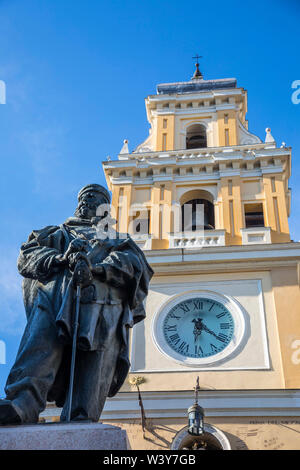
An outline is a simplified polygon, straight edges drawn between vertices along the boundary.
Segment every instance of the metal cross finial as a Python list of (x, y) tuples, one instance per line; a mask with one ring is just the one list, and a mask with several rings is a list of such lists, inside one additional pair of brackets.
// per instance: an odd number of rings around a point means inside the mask
[(197, 54), (195, 54), (197, 55), (192, 58), (197, 60), (197, 61), (195, 65), (196, 65), (196, 71), (195, 71), (193, 76), (192, 79), (203, 79), (202, 73), (200, 72), (199, 68), (199, 64), (198, 60), (204, 56), (201, 56)]
[(203, 56), (199, 56), (197, 53), (196, 56), (193, 57), (193, 59), (197, 59), (197, 63), (198, 63), (198, 59), (203, 58)]

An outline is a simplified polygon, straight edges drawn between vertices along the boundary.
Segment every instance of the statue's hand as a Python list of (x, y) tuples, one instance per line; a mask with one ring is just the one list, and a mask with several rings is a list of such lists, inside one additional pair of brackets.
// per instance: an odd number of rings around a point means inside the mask
[(79, 262), (82, 260), (86, 263), (89, 268), (91, 268), (89, 259), (87, 257), (83, 252), (76, 252), (74, 253), (70, 253), (67, 258), (67, 263), (68, 261), (69, 268), (72, 272), (74, 271), (77, 264)]
[(64, 257), (67, 259), (72, 253), (86, 253), (88, 250), (89, 245), (87, 240), (80, 238), (76, 238), (70, 242), (66, 252), (65, 253)]
[(84, 259), (80, 259), (77, 263), (74, 270), (73, 276), (73, 280), (76, 286), (77, 285), (79, 284), (84, 287), (90, 284), (93, 280), (93, 276), (88, 264), (87, 263)]

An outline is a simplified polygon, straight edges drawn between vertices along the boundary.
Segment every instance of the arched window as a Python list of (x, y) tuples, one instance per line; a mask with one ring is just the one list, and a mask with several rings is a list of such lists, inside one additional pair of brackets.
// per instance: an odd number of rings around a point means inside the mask
[(205, 199), (193, 199), (186, 202), (181, 206), (182, 224), (182, 231), (194, 231), (202, 229), (202, 223), (204, 226), (204, 230), (215, 229), (214, 212), (214, 205), (209, 201)]
[(188, 128), (186, 136), (186, 149), (190, 149), (203, 148), (207, 147), (207, 143), (206, 130), (205, 126), (200, 124), (194, 124)]

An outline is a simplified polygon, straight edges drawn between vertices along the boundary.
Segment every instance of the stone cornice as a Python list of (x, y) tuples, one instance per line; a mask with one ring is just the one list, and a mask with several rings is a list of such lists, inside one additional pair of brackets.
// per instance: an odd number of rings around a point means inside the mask
[(257, 144), (233, 146), (234, 147), (211, 147), (200, 149), (193, 149), (187, 150), (183, 149), (164, 152), (146, 152), (140, 153), (122, 154), (122, 160), (111, 160), (102, 162), (104, 169), (115, 168), (127, 168), (137, 166), (141, 163), (144, 165), (149, 164), (165, 165), (170, 160), (175, 164), (183, 160), (194, 163), (197, 161), (201, 163), (206, 162), (226, 161), (227, 162), (235, 160), (254, 160), (258, 158), (264, 158), (290, 156), (292, 151), (289, 147), (281, 148), (277, 148), (274, 144), (258, 143)]
[[(251, 417), (278, 417), (283, 416), (300, 417), (300, 390), (283, 390), (201, 390), (199, 393), (199, 401), (204, 409), (206, 417), (234, 417), (238, 416)], [(180, 418), (187, 419), (187, 410), (194, 400), (194, 391), (142, 391), (143, 403), (147, 418)], [(140, 418), (140, 410), (137, 393), (133, 391), (131, 392), (119, 392), (115, 397), (107, 399), (104, 409), (101, 416), (102, 420), (110, 419), (119, 420)], [(45, 411), (41, 415), (43, 418), (60, 416), (61, 409), (49, 404)]]
[(213, 179), (218, 180), (223, 177), (240, 176), (244, 178), (258, 177), (267, 174), (284, 173), (286, 178), (290, 178), (290, 148), (271, 148), (262, 144), (256, 144), (245, 148), (239, 147), (233, 150), (224, 148), (222, 152), (220, 149), (205, 149), (205, 153), (192, 151), (152, 152), (145, 154), (131, 154), (128, 159), (103, 162), (103, 166), (109, 185), (132, 184), (151, 184), (156, 181), (193, 182)]
[[(219, 272), (234, 269), (234, 271), (269, 270), (273, 268), (292, 266), (296, 268), (300, 260), (300, 243), (289, 242), (291, 243), (269, 244), (264, 244), (237, 246), (226, 246), (195, 248), (175, 248), (164, 250), (145, 250), (144, 253), (154, 270), (156, 275), (165, 274), (169, 275), (189, 272), (193, 273), (198, 272)], [(176, 272), (172, 271), (169, 266), (176, 266)]]
[(145, 102), (151, 102), (151, 103), (167, 101), (169, 102), (176, 101), (176, 102), (181, 101), (179, 102), (198, 100), (198, 101), (226, 96), (237, 96), (246, 94), (244, 88), (221, 88), (219, 89), (215, 89), (198, 91), (194, 92), (184, 93), (177, 93), (148, 95)]

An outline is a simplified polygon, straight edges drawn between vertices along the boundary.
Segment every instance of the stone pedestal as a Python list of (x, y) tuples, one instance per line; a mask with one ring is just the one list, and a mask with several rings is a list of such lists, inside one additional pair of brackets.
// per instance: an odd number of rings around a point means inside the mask
[(28, 425), (10, 426), (0, 426), (0, 450), (127, 450), (129, 446), (126, 431), (116, 426), (99, 423), (49, 423), (45, 424)]

